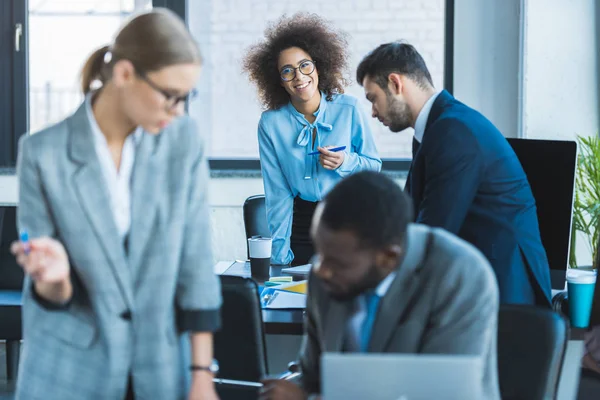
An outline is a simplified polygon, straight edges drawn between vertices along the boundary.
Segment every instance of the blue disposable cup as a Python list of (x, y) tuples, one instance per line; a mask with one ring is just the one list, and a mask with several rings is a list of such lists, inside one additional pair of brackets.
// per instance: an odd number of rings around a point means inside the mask
[(567, 277), (568, 299), (570, 319), (571, 326), (578, 328), (588, 328), (591, 314), (595, 288), (596, 276), (594, 275), (585, 275), (583, 276), (577, 276)]

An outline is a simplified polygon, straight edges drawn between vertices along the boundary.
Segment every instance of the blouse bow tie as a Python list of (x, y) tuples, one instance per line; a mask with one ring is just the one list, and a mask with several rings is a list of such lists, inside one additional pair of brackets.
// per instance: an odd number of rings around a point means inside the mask
[[(317, 159), (318, 160), (317, 156), (309, 155), (313, 150), (320, 146), (319, 133), (323, 131), (327, 132), (331, 132), (334, 127), (330, 124), (318, 121), (316, 121), (312, 124), (306, 125), (307, 121), (303, 120), (304, 126), (299, 134), (297, 138), (297, 144), (301, 146), (305, 147), (305, 164), (304, 179), (308, 180), (312, 178), (312, 174), (316, 172)], [(315, 143), (311, 147), (311, 135), (314, 130), (318, 131), (315, 137)]]
[[(316, 127), (317, 131), (323, 130), (328, 132), (332, 131), (333, 128), (331, 124), (320, 122), (316, 122), (313, 124), (305, 125), (299, 134), (297, 140), (297, 144), (301, 146), (306, 146), (310, 144), (311, 133)], [(310, 145), (309, 148), (310, 150)]]
[[(304, 115), (297, 111), (291, 103), (289, 103), (290, 111), (295, 118), (303, 127), (299, 133), (296, 141), (298, 145), (305, 148), (305, 166), (304, 179), (311, 179), (316, 170), (319, 157), (310, 155), (308, 154), (310, 153), (320, 146), (320, 132), (330, 132), (333, 130), (333, 126), (328, 123), (322, 122), (325, 116), (325, 112), (327, 108), (327, 102), (324, 93), (322, 93), (318, 111), (314, 115), (317, 117), (313, 123), (309, 123), (304, 116)], [(316, 131), (314, 144), (311, 145), (313, 131)]]

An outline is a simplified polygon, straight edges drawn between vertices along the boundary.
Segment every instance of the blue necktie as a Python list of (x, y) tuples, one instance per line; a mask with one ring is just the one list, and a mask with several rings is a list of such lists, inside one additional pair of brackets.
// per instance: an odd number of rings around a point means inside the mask
[(369, 342), (371, 337), (372, 329), (378, 309), (380, 298), (374, 291), (370, 291), (366, 293), (365, 292), (364, 297), (366, 302), (367, 314), (363, 322), (361, 330), (360, 343), (360, 348), (361, 352), (366, 352), (368, 348)]

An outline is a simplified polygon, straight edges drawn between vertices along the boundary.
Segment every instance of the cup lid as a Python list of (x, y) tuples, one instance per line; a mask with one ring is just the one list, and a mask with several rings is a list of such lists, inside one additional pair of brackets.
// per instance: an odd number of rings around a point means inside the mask
[(591, 271), (580, 271), (570, 270), (567, 274), (566, 280), (571, 283), (575, 283), (588, 284), (596, 282), (596, 273)]
[(247, 239), (250, 241), (264, 241), (271, 240), (271, 238), (269, 237), (257, 236), (253, 236)]

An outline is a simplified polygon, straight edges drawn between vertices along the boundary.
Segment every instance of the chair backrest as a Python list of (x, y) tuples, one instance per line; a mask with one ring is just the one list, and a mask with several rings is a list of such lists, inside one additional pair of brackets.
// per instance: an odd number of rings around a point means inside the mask
[[(246, 199), (243, 206), (243, 214), (245, 230), (247, 239), (253, 236), (259, 236), (270, 237), (271, 235), (268, 225), (266, 214), (265, 199), (265, 195), (255, 195)], [(249, 251), (247, 241), (246, 243), (248, 259), (249, 257)]]
[(222, 328), (215, 334), (214, 343), (215, 358), (219, 361), (220, 370), (218, 378), (243, 381), (258, 382), (268, 373), (267, 366), (266, 350), (261, 308), (257, 285), (252, 279), (235, 276), (220, 275), (221, 279), (223, 302), (221, 310)]
[(18, 240), (18, 236), (16, 224), (16, 206), (0, 207), (0, 290), (22, 290), (24, 275), (23, 271), (17, 264), (15, 258), (10, 251), (10, 246), (12, 242)]
[(556, 312), (550, 310), (532, 306), (516, 305), (501, 305), (499, 313), (498, 330), (498, 370), (501, 395), (503, 400), (519, 399), (538, 400), (555, 399), (569, 335), (569, 327), (566, 319)]

